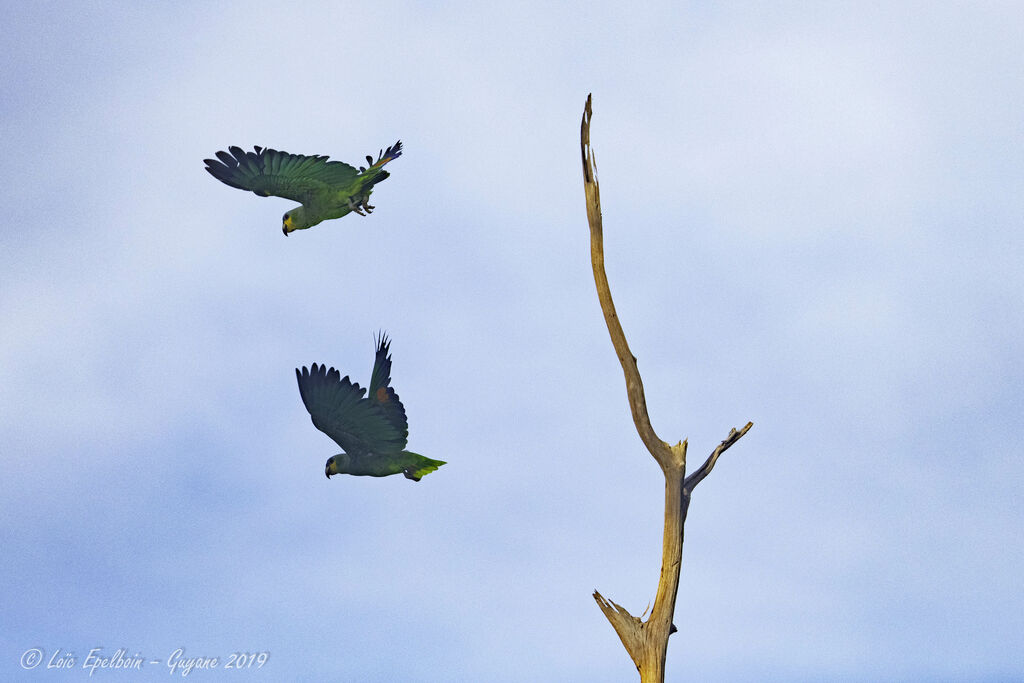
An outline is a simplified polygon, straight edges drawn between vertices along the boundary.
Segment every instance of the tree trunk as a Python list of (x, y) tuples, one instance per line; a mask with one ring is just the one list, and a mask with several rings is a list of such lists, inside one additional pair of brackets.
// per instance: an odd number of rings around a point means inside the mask
[(676, 629), (673, 620), (680, 575), (684, 524), (693, 488), (709, 474), (720, 455), (742, 437), (754, 425), (749, 422), (740, 430), (732, 429), (727, 438), (719, 444), (700, 468), (688, 477), (685, 476), (687, 444), (685, 440), (671, 446), (657, 437), (650, 423), (641, 378), (615, 310), (604, 266), (603, 233), (595, 156), (590, 146), (591, 98), (588, 94), (581, 126), (581, 148), (588, 219), (591, 235), (591, 260), (599, 300), (611, 339), (625, 376), (627, 395), (635, 427), (643, 443), (662, 469), (665, 476), (665, 510), (662, 567), (655, 599), (647, 621), (634, 617), (624, 608), (594, 590), (593, 597), (615, 630), (640, 673), (641, 683), (664, 683), (668, 638)]

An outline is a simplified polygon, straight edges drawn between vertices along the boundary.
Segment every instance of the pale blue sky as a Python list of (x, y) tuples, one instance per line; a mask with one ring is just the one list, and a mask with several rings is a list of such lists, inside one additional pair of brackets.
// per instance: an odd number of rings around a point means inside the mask
[[(667, 442), (689, 437), (691, 469), (736, 425), (756, 424), (697, 490), (690, 510), (668, 679), (714, 681), (1022, 680), (1024, 513), (1021, 502), (1024, 164), (1024, 11), (1015, 3), (761, 3), (267, 4), (41, 4), (6, 8), (0, 43), (0, 129), (5, 229), (0, 235), (0, 531), (3, 624), (0, 678), (49, 681), (86, 679), (79, 663), (94, 646), (164, 660), (178, 647), (195, 656), (270, 651), (262, 672), (201, 672), (203, 680), (484, 681), (635, 681), (634, 667), (589, 594), (594, 588), (638, 614), (654, 596), (660, 560), (662, 475), (637, 439), (591, 278), (579, 152), (579, 122), (587, 92), (594, 92), (593, 140), (601, 179), (609, 281), (644, 380), (654, 427)], [(323, 462), (338, 449), (312, 426), (299, 398), (292, 368), (321, 361), (366, 382), (379, 327), (393, 335), (393, 381), (410, 415), (410, 449), (450, 463), (422, 480), (323, 477)], [(279, 218), (292, 203), (231, 190), (204, 173), (202, 159), (229, 145), (260, 145), (354, 162), (401, 138), (406, 150), (375, 193), (371, 218), (352, 216), (283, 238)], [(77, 654), (74, 671), (23, 671), (18, 659), (31, 647)], [(145, 679), (167, 678), (166, 667), (148, 666)], [(122, 672), (99, 672), (96, 680), (127, 680)]]

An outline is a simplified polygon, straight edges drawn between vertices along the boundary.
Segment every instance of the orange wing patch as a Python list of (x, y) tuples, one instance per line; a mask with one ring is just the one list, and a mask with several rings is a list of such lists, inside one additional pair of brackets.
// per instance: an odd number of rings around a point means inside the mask
[(388, 401), (388, 393), (386, 387), (380, 387), (376, 392), (376, 397), (379, 402), (384, 403)]

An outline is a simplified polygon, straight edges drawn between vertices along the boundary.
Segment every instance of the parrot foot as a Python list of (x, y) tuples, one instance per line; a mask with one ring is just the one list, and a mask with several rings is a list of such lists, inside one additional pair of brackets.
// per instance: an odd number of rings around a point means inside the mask
[(366, 215), (361, 208), (361, 206), (355, 202), (350, 198), (348, 200), (348, 206), (350, 210), (360, 215), (364, 216)]
[(365, 210), (367, 215), (371, 214), (375, 207), (368, 204), (368, 200), (364, 198), (361, 205), (364, 210)]

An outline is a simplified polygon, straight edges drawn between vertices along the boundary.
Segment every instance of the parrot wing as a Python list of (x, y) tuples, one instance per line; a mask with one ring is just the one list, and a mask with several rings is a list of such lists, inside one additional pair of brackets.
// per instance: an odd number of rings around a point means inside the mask
[(390, 385), (391, 358), (389, 354), (390, 341), (384, 333), (378, 335), (375, 361), (371, 377), (368, 399), (377, 403), (388, 422), (407, 439), (408, 433), (408, 422), (404, 407), (395, 391)]
[(306, 204), (320, 196), (326, 197), (351, 185), (360, 173), (357, 169), (343, 162), (329, 161), (327, 156), (307, 156), (258, 147), (254, 147), (255, 152), (247, 152), (236, 146), (230, 146), (229, 152), (217, 151), (217, 160), (205, 159), (206, 170), (217, 179), (232, 187), (253, 192), (260, 196), (277, 196)]
[(349, 455), (383, 454), (401, 451), (407, 443), (407, 430), (397, 429), (392, 419), (388, 417), (379, 402), (364, 398), (365, 389), (351, 382), (348, 376), (341, 378), (337, 369), (314, 363), (311, 368), (296, 369), (300, 394), (315, 426), (330, 437)]

